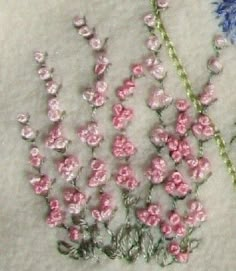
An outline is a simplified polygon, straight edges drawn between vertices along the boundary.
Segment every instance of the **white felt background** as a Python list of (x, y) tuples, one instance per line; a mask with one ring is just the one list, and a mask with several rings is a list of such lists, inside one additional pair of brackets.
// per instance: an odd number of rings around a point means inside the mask
[[(78, 90), (90, 83), (92, 79), (91, 70), (93, 63), (90, 49), (82, 38), (78, 37), (71, 25), (71, 19), (75, 14), (86, 15), (90, 25), (96, 25), (97, 31), (102, 38), (109, 37), (109, 56), (113, 64), (108, 76), (110, 87), (110, 105), (114, 99), (114, 90), (128, 73), (129, 65), (146, 53), (143, 43), (148, 34), (141, 20), (144, 13), (149, 10), (149, 0), (125, 0), (121, 1), (107, 0), (42, 0), (0, 0), (0, 98), (0, 140), (1, 148), (0, 171), (1, 175), (0, 192), (0, 271), (12, 271), (17, 269), (22, 271), (89, 270), (155, 270), (159, 268), (153, 263), (147, 265), (141, 260), (132, 266), (120, 261), (106, 261), (98, 265), (94, 263), (74, 261), (60, 255), (56, 249), (56, 234), (43, 221), (45, 211), (44, 200), (34, 196), (25, 176), (27, 152), (27, 146), (20, 138), (17, 124), (15, 120), (16, 114), (22, 110), (31, 112), (35, 127), (46, 128), (48, 123), (44, 114), (46, 107), (46, 94), (36, 75), (36, 66), (32, 59), (32, 51), (36, 49), (47, 50), (50, 56), (49, 61), (63, 81), (64, 88), (60, 97), (68, 114), (66, 121), (70, 138), (75, 138), (74, 131), (69, 129), (88, 119), (89, 113), (88, 106), (81, 100)], [(208, 155), (212, 160), (214, 175), (211, 179), (201, 190), (201, 196), (209, 214), (209, 221), (200, 229), (203, 240), (199, 249), (192, 255), (189, 264), (172, 266), (165, 270), (232, 271), (236, 269), (236, 192), (221, 160), (214, 141), (208, 147)], [(212, 10), (211, 1), (177, 0), (171, 2), (171, 7), (164, 15), (165, 23), (189, 74), (195, 89), (199, 91), (206, 78), (205, 61), (212, 51), (210, 43), (212, 35), (217, 31), (217, 25)], [(234, 128), (236, 96), (235, 91), (236, 47), (230, 47), (223, 52), (222, 60), (225, 66), (224, 73), (216, 79), (219, 102), (211, 108), (210, 113), (228, 142)], [(142, 138), (155, 120), (155, 116), (144, 106), (144, 100), (147, 95), (147, 82), (142, 78), (134, 100), (130, 103), (135, 107), (136, 115), (141, 121), (133, 125), (130, 134), (136, 144), (144, 143), (137, 157), (137, 165), (142, 162), (144, 155), (149, 155), (153, 150), (147, 139)], [(183, 88), (165, 51), (161, 54), (169, 73), (166, 84), (169, 92), (176, 96), (185, 96)], [(106, 133), (113, 134), (109, 129), (109, 107), (99, 112), (98, 116)], [(101, 148), (100, 153), (109, 157), (106, 150), (109, 142)], [(230, 155), (236, 164), (235, 146)], [(85, 151), (80, 151), (80, 157), (86, 157)], [(81, 150), (82, 146), (77, 139), (77, 148)]]

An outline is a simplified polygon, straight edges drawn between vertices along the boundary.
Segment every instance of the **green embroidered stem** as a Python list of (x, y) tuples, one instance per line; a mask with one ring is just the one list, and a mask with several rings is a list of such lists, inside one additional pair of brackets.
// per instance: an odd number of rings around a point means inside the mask
[[(193, 104), (199, 114), (204, 113), (204, 108), (195, 94), (193, 88), (186, 72), (177, 54), (174, 46), (165, 28), (161, 18), (160, 12), (156, 6), (155, 0), (151, 0), (152, 9), (154, 14), (156, 18), (156, 28), (160, 33), (163, 39), (168, 50), (169, 55), (176, 67), (178, 73), (184, 85), (187, 95)], [(219, 130), (218, 130), (214, 124), (215, 132), (216, 130), (214, 137), (218, 147), (220, 155), (226, 166), (230, 175), (231, 175), (234, 184), (236, 185), (236, 170), (230, 158), (225, 145), (225, 142)]]

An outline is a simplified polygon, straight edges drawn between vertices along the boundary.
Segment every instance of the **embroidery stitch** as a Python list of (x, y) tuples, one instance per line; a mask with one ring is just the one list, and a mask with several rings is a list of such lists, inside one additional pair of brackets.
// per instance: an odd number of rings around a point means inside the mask
[[(177, 54), (172, 41), (171, 41), (169, 36), (166, 31), (162, 21), (160, 13), (155, 4), (155, 0), (151, 0), (151, 4), (153, 11), (154, 14), (156, 18), (156, 27), (165, 42), (170, 57), (173, 61), (177, 69), (179, 75), (185, 87), (186, 92), (188, 96), (199, 113), (203, 113), (203, 106), (200, 102), (196, 95), (195, 95), (187, 74)], [(220, 132), (214, 124), (214, 128), (215, 132), (214, 137), (218, 147), (220, 155), (226, 166), (230, 175), (231, 175), (233, 182), (233, 184), (236, 184), (236, 170), (234, 165), (228, 154), (225, 143), (225, 142)]]
[[(88, 26), (85, 18), (75, 17), (73, 22), (80, 35), (87, 39), (96, 56), (96, 63), (94, 68), (95, 80), (94, 86), (83, 91), (83, 97), (92, 108), (90, 121), (79, 128), (77, 133), (82, 142), (86, 143), (91, 151), (91, 160), (88, 166), (91, 171), (86, 181), (89, 188), (95, 191), (91, 197), (97, 201), (97, 206), (90, 202), (90, 197), (80, 190), (77, 183), (82, 166), (78, 157), (67, 153), (67, 147), (70, 142), (64, 135), (62, 129), (62, 120), (64, 113), (61, 109), (57, 96), (61, 85), (53, 80), (53, 70), (46, 66), (46, 54), (39, 52), (35, 52), (35, 59), (39, 66), (38, 72), (39, 76), (45, 83), (46, 90), (50, 96), (48, 103), (48, 118), (53, 124), (46, 139), (46, 146), (60, 153), (61, 157), (56, 164), (59, 174), (68, 185), (63, 189), (63, 204), (49, 193), (55, 181), (40, 172), (45, 159), (35, 144), (30, 148), (30, 165), (39, 172), (31, 180), (35, 193), (45, 197), (49, 210), (47, 221), (50, 227), (56, 227), (65, 228), (68, 237), (57, 242), (59, 252), (75, 259), (89, 259), (98, 257), (103, 251), (110, 259), (123, 258), (132, 263), (142, 254), (147, 262), (154, 258), (162, 266), (167, 266), (175, 262), (184, 263), (188, 262), (190, 254), (199, 246), (201, 240), (194, 238), (194, 232), (207, 218), (206, 211), (199, 199), (198, 190), (200, 186), (208, 180), (211, 175), (211, 168), (209, 160), (204, 155), (203, 144), (215, 136), (220, 148), (221, 154), (226, 162), (228, 168), (233, 168), (229, 161), (222, 138), (212, 122), (205, 113), (208, 106), (212, 104), (216, 99), (214, 95), (214, 86), (211, 81), (214, 75), (218, 74), (223, 68), (219, 60), (219, 50), (225, 46), (225, 40), (220, 36), (215, 37), (214, 42), (217, 53), (208, 60), (208, 67), (210, 71), (209, 80), (198, 97), (192, 92), (192, 87), (161, 22), (157, 21), (166, 42), (177, 64), (191, 100), (200, 109), (196, 117), (191, 114), (191, 107), (185, 99), (174, 99), (168, 95), (164, 85), (168, 73), (159, 57), (161, 43), (155, 33), (156, 19), (154, 15), (148, 14), (143, 18), (151, 35), (146, 42), (147, 48), (152, 52), (145, 61), (131, 66), (131, 77), (125, 80), (122, 85), (116, 90), (116, 94), (120, 101), (112, 106), (111, 123), (118, 132), (114, 139), (111, 151), (114, 157), (122, 161), (112, 177), (121, 191), (122, 201), (125, 211), (125, 221), (120, 221), (115, 230), (110, 223), (117, 213), (116, 199), (111, 193), (106, 191), (106, 185), (108, 181), (106, 162), (97, 157), (95, 150), (100, 146), (106, 135), (99, 132), (96, 117), (96, 110), (108, 102), (106, 93), (108, 88), (104, 76), (110, 64), (104, 46), (94, 30)], [(142, 181), (137, 179), (133, 160), (131, 165), (130, 157), (134, 158), (138, 149), (126, 136), (127, 127), (130, 122), (135, 120), (133, 110), (124, 105), (124, 101), (135, 93), (136, 79), (144, 75), (150, 75), (155, 81), (155, 85), (151, 90), (147, 103), (150, 109), (157, 113), (158, 121), (149, 136), (156, 152), (145, 169), (143, 176), (148, 181), (146, 185), (147, 195), (138, 195), (134, 192)], [(17, 120), (22, 125), (21, 132), (23, 139), (35, 143), (38, 134), (29, 123), (29, 114), (22, 113), (17, 116)], [(162, 113), (171, 106), (175, 106), (177, 114), (174, 125), (166, 123)], [(159, 198), (154, 196), (154, 191), (160, 190), (171, 202), (171, 206), (164, 206)], [(167, 0), (157, 0), (156, 10), (165, 9), (169, 6)], [(189, 140), (192, 132), (198, 143), (198, 150), (194, 149)], [(187, 172), (182, 172), (181, 164), (187, 165)], [(167, 159), (162, 153), (165, 149), (168, 153)], [(106, 236), (102, 236), (105, 230)]]
[(236, 44), (236, 1), (234, 0), (220, 0), (212, 4), (216, 6), (216, 7), (215, 11), (217, 15), (217, 17), (220, 21), (219, 25), (226, 36), (233, 44)]

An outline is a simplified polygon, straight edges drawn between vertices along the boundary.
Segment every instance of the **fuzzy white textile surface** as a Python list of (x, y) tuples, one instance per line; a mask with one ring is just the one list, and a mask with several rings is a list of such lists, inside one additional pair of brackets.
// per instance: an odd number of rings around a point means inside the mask
[[(63, 106), (67, 112), (66, 124), (69, 137), (75, 140), (81, 158), (86, 160), (87, 151), (74, 134), (74, 128), (89, 118), (89, 107), (81, 98), (79, 91), (92, 82), (92, 67), (94, 59), (86, 42), (78, 36), (72, 26), (71, 21), (75, 14), (86, 15), (90, 26), (96, 26), (97, 32), (102, 38), (109, 37), (109, 46), (108, 53), (112, 63), (108, 76), (108, 81), (110, 85), (109, 106), (99, 111), (98, 118), (106, 134), (113, 135), (109, 121), (111, 105), (115, 99), (114, 90), (129, 73), (129, 65), (147, 53), (144, 42), (148, 35), (141, 18), (150, 8), (148, 0), (125, 0), (121, 1), (109, 0), (0, 0), (0, 40), (1, 44), (0, 57), (0, 138), (1, 150), (0, 169), (1, 175), (0, 192), (0, 271), (31, 271), (118, 270), (129, 271), (156, 270), (160, 268), (153, 262), (147, 264), (142, 260), (130, 265), (121, 260), (105, 260), (100, 263), (75, 261), (61, 255), (56, 250), (57, 231), (52, 230), (44, 223), (45, 207), (44, 200), (34, 195), (26, 178), (27, 164), (27, 145), (20, 139), (18, 126), (15, 120), (17, 113), (23, 111), (31, 112), (33, 123), (38, 128), (46, 129), (49, 124), (44, 113), (46, 109), (46, 93), (36, 74), (36, 66), (32, 57), (32, 52), (37, 49), (49, 52), (49, 64), (55, 68), (55, 72), (63, 81), (63, 89), (60, 96)], [(180, 271), (236, 271), (236, 191), (222, 161), (219, 157), (215, 142), (211, 141), (207, 146), (207, 155), (211, 159), (214, 176), (200, 189), (200, 196), (208, 211), (208, 220), (200, 230), (202, 241), (200, 247), (192, 254), (188, 264), (170, 266), (165, 270)], [(187, 70), (197, 93), (207, 79), (206, 60), (212, 54), (211, 39), (218, 30), (211, 2), (207, 0), (172, 0), (170, 9), (164, 13), (163, 18), (170, 35)], [(236, 119), (236, 82), (235, 78), (236, 62), (236, 48), (232, 46), (223, 51), (224, 73), (215, 79), (219, 101), (208, 112), (222, 132), (227, 142), (235, 129), (233, 125)], [(144, 104), (148, 91), (149, 79), (143, 78), (140, 82), (137, 93), (130, 103), (135, 109), (136, 118), (141, 121), (133, 123), (129, 133), (136, 145), (141, 145), (136, 159), (137, 167), (142, 164), (144, 156), (148, 157), (154, 150), (145, 135), (157, 118)], [(184, 89), (164, 48), (161, 56), (168, 70), (167, 89), (175, 97), (185, 97)], [(109, 158), (109, 140), (99, 150), (100, 154)], [(236, 164), (236, 146), (230, 152), (232, 158)]]

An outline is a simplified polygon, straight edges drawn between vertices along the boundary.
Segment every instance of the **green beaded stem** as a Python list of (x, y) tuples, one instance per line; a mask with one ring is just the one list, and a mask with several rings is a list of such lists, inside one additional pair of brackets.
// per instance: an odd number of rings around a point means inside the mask
[[(188, 97), (191, 101), (199, 114), (205, 113), (204, 108), (195, 94), (187, 73), (183, 66), (181, 61), (177, 54), (175, 47), (168, 34), (162, 21), (160, 11), (156, 5), (155, 0), (150, 0), (151, 4), (154, 15), (156, 19), (156, 29), (160, 32), (161, 36), (164, 41), (170, 57), (176, 67), (179, 76), (185, 88), (186, 93)], [(233, 184), (236, 185), (236, 170), (234, 165), (232, 161), (229, 156), (226, 146), (225, 141), (221, 133), (217, 128), (215, 124), (213, 124), (215, 132), (214, 136), (216, 143), (218, 147), (219, 153), (228, 170), (228, 171), (232, 178)]]

